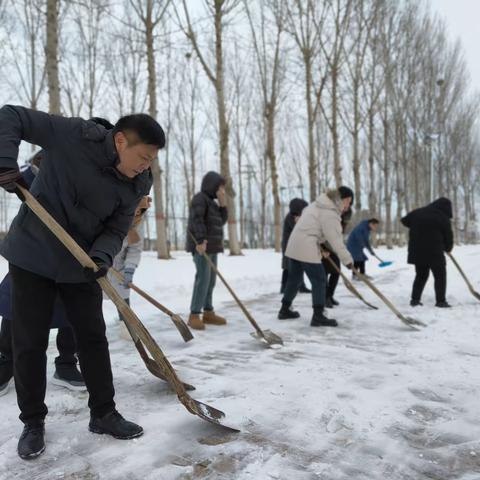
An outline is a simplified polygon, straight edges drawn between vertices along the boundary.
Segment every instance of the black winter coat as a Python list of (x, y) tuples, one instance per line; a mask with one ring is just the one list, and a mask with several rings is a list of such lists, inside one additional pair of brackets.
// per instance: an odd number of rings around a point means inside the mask
[(287, 247), (288, 241), (293, 230), (295, 226), (295, 217), (300, 216), (303, 210), (308, 204), (304, 199), (296, 198), (292, 199), (289, 205), (289, 213), (285, 217), (283, 225), (282, 240), (282, 269), (288, 269), (288, 262), (284, 255)]
[[(135, 210), (141, 198), (149, 192), (152, 184), (152, 177), (149, 169), (133, 179), (126, 178), (116, 170), (118, 159), (112, 132), (93, 122), (77, 118), (66, 118), (28, 109), (23, 107), (6, 105), (0, 109), (0, 167), (17, 168), (18, 146), (22, 140), (42, 147), (44, 155), (41, 168), (30, 189), (32, 194), (89, 255), (100, 259), (111, 265), (114, 258), (119, 251), (132, 222)], [(80, 283), (88, 282), (79, 263), (41, 222), (26, 205), (22, 205), (1, 247), (0, 252), (10, 263), (26, 270), (62, 283)]]
[(201, 191), (192, 198), (189, 214), (186, 244), (186, 250), (194, 254), (196, 245), (191, 236), (192, 233), (197, 243), (201, 243), (207, 239), (207, 254), (213, 254), (224, 252), (223, 243), (223, 227), (227, 221), (228, 217), (227, 207), (221, 207), (215, 202), (217, 189), (221, 186), (225, 184), (225, 179), (219, 174), (213, 171), (207, 173), (202, 180)]
[(445, 264), (445, 259), (444, 252), (449, 252), (453, 247), (453, 234), (450, 220), (452, 217), (452, 206), (450, 201), (446, 198), (440, 198), (427, 206), (414, 210), (401, 219), (402, 224), (409, 229), (408, 259), (408, 263), (412, 264), (427, 265), (434, 265)]

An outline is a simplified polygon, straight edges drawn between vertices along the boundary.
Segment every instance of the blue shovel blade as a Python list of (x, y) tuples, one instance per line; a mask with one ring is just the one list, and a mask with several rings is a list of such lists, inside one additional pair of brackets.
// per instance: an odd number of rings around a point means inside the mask
[(383, 268), (389, 266), (393, 264), (393, 261), (383, 261), (385, 262), (380, 262), (378, 266), (381, 268)]

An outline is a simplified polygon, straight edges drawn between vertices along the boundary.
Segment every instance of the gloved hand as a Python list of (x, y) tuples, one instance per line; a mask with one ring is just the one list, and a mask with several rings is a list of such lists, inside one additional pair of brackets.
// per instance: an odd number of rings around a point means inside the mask
[(95, 272), (92, 268), (88, 267), (84, 267), (83, 269), (85, 277), (91, 282), (95, 282), (98, 279), (105, 276), (108, 272), (110, 265), (98, 258), (92, 256), (92, 259), (98, 267), (98, 270)]
[(354, 269), (353, 268), (353, 264), (351, 263), (350, 263), (346, 265), (346, 268), (350, 270)]
[(133, 277), (135, 270), (132, 268), (127, 268), (123, 270), (123, 274), (124, 280), (123, 286), (126, 288), (130, 288), (129, 284), (133, 282)]
[(4, 188), (7, 192), (11, 193), (15, 193), (19, 199), (23, 202), (25, 199), (23, 195), (20, 191), (15, 184), (16, 183), (20, 185), (25, 189), (30, 190), (24, 179), (21, 173), (18, 168), (0, 167), (0, 187)]

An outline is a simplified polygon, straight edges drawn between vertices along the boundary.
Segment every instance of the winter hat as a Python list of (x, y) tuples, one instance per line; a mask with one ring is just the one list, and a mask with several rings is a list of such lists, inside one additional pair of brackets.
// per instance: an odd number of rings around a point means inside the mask
[(342, 186), (338, 188), (338, 190), (341, 199), (350, 198), (352, 199), (352, 202), (353, 204), (354, 196), (353, 190), (346, 186)]
[(430, 204), (430, 206), (438, 210), (439, 210), (450, 219), (453, 217), (452, 205), (451, 201), (447, 198), (445, 197), (441, 197), (436, 200)]
[(290, 201), (289, 207), (289, 211), (291, 215), (296, 216), (300, 216), (304, 208), (308, 206), (308, 203), (303, 199), (299, 198), (295, 198)]

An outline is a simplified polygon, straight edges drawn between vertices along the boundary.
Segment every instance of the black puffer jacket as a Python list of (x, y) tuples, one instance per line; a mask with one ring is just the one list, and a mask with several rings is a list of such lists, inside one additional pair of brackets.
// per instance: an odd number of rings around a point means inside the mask
[(225, 180), (221, 175), (216, 172), (210, 171), (203, 177), (201, 188), (201, 192), (197, 193), (192, 199), (189, 213), (186, 250), (191, 253), (195, 252), (195, 244), (191, 236), (192, 233), (197, 243), (201, 243), (207, 239), (207, 253), (214, 254), (223, 252), (223, 227), (227, 221), (228, 215), (226, 207), (221, 207), (215, 202), (217, 189), (221, 186), (225, 184)]
[[(290, 236), (295, 226), (295, 217), (300, 217), (304, 208), (308, 206), (308, 203), (304, 200), (300, 198), (295, 198), (290, 201), (289, 207), (289, 213), (285, 217), (283, 225), (282, 244), (282, 254), (284, 255), (288, 242)], [(282, 269), (287, 269), (288, 267), (287, 262), (284, 256), (282, 256)]]
[(401, 219), (402, 224), (409, 229), (408, 263), (412, 264), (427, 265), (436, 265), (445, 263), (445, 259), (444, 252), (449, 252), (453, 247), (453, 234), (450, 220), (452, 217), (452, 205), (450, 200), (442, 197), (425, 207), (414, 210)]

